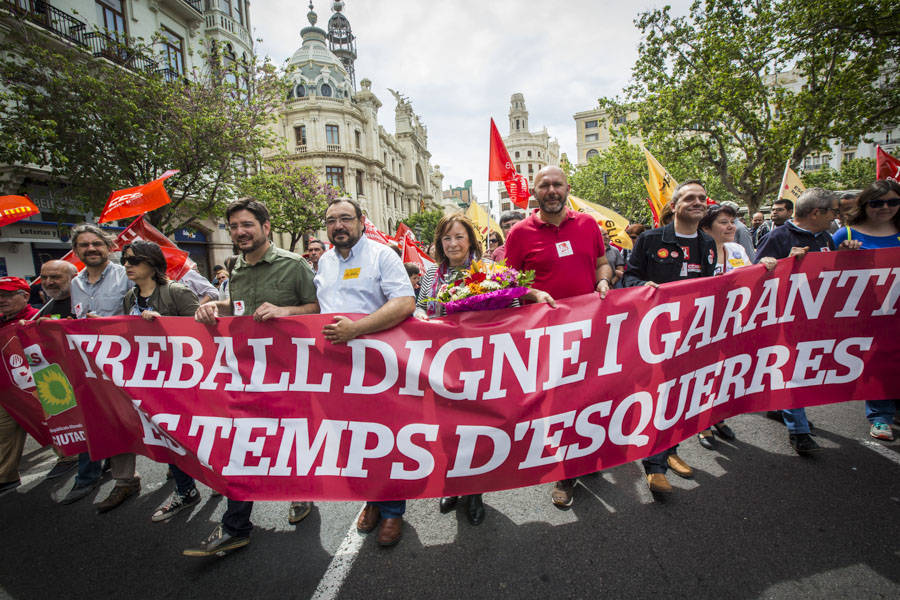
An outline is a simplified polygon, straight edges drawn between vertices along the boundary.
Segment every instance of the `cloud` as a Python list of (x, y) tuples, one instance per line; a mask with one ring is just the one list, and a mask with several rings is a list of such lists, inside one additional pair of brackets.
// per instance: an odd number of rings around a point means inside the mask
[[(407, 96), (428, 129), (428, 145), (433, 164), (439, 164), (445, 176), (445, 188), (472, 178), (479, 201), (487, 201), (488, 121), (493, 116), (503, 136), (508, 132), (509, 98), (516, 91), (524, 94), (532, 132), (546, 127), (570, 158), (576, 157), (574, 113), (596, 107), (598, 97), (620, 95), (629, 78), (637, 53), (639, 32), (632, 23), (639, 11), (664, 5), (663, 0), (635, 3), (598, 0), (568, 0), (562, 3), (533, 0), (452, 0), (412, 2), (408, 0), (346, 0), (344, 12), (357, 39), (356, 77), (372, 79), (374, 91), (384, 104), (379, 114), (379, 123), (389, 131), (394, 130), (393, 103), (388, 86)], [(308, 25), (305, 6), (293, 0), (268, 0), (251, 5), (251, 19), (255, 37), (263, 39), (256, 49), (279, 63), (290, 57), (301, 44), (299, 30)], [(332, 2), (315, 1), (319, 27), (326, 28)], [(684, 10), (687, 0), (672, 3)], [(492, 185), (491, 198), (497, 199), (496, 187)]]

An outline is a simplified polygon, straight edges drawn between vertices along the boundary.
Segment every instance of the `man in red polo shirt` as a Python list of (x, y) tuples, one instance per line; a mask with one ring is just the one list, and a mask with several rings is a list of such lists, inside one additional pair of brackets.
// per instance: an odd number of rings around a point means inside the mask
[[(22, 455), (26, 434), (19, 424), (0, 406), (0, 494), (14, 489), (20, 485), (18, 465)], [(0, 329), (11, 327), (20, 320), (28, 320), (39, 311), (28, 304), (30, 286), (24, 279), (16, 277), (0, 277)]]
[[(524, 298), (534, 302), (546, 301), (555, 306), (553, 300), (596, 292), (604, 299), (611, 286), (613, 272), (606, 259), (602, 234), (595, 220), (587, 215), (567, 208), (567, 198), (570, 188), (565, 174), (559, 167), (547, 166), (538, 171), (534, 180), (534, 195), (540, 207), (509, 231), (506, 243), (506, 264), (518, 270), (534, 270), (535, 276), (531, 291)], [(552, 502), (559, 508), (569, 508), (574, 502), (574, 488), (577, 478), (558, 481), (551, 495)]]

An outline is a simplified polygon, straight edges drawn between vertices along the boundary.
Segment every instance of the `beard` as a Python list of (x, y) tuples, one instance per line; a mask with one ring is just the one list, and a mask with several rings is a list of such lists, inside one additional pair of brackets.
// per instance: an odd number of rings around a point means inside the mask
[[(240, 238), (237, 240), (237, 244), (242, 253), (246, 255), (255, 251), (264, 246), (267, 240), (264, 236), (257, 238)], [(240, 242), (245, 242), (250, 241), (250, 247), (242, 247)]]
[[(336, 232), (329, 235), (329, 240), (335, 247), (342, 248), (351, 248), (359, 241), (361, 234), (355, 236), (352, 232), (343, 230), (342, 231)], [(336, 240), (335, 237), (339, 234), (344, 234), (344, 239), (340, 240)]]
[[(540, 210), (548, 214), (557, 214), (565, 210), (567, 196), (553, 193), (545, 195), (543, 198), (538, 199)], [(552, 207), (548, 205), (552, 202), (558, 202), (557, 207)]]

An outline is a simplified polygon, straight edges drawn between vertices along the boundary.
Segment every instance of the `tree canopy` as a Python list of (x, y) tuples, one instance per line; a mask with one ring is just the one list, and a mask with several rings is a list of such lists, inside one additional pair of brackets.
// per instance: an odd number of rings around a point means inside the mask
[[(416, 235), (418, 240), (422, 243), (424, 247), (432, 243), (437, 225), (443, 216), (442, 210), (431, 210), (414, 213), (402, 220)], [(388, 234), (392, 235), (396, 232), (387, 232)]]
[[(209, 67), (186, 78), (134, 72), (76, 48), (46, 43), (46, 38), (24, 26), (10, 30), (0, 51), (0, 75), (5, 83), (0, 95), (0, 162), (28, 173), (36, 165), (47, 174), (49, 184), (65, 188), (66, 196), (83, 210), (99, 214), (111, 190), (134, 186), (153, 180), (170, 168), (181, 172), (166, 183), (172, 203), (149, 214), (147, 218), (167, 234), (209, 216), (221, 215), (223, 205), (234, 197), (235, 182), (257, 166), (261, 149), (269, 143), (268, 123), (286, 90), (281, 76), (271, 64), (253, 59), (252, 64), (218, 68), (216, 60), (208, 60)], [(126, 51), (153, 54), (152, 46), (131, 41)]]
[(288, 235), (290, 239), (289, 250), (293, 252), (305, 233), (324, 228), (324, 215), (329, 201), (338, 196), (338, 190), (323, 182), (312, 167), (301, 167), (282, 157), (276, 157), (265, 162), (261, 171), (241, 182), (238, 187), (241, 195), (251, 197), (266, 204), (269, 211), (272, 230)]
[(641, 13), (635, 21), (643, 36), (625, 99), (600, 98), (600, 104), (617, 116), (637, 111), (638, 117), (626, 130), (642, 137), (644, 143), (678, 179), (665, 157), (694, 155), (703, 169), (712, 173), (725, 192), (754, 211), (778, 190), (786, 160), (796, 170), (804, 156), (828, 149), (828, 139), (856, 140), (897, 122), (900, 112), (900, 76), (895, 69), (900, 40), (896, 34), (900, 16), (900, 5), (894, 0), (710, 0), (694, 2), (687, 15), (675, 17), (669, 6)]

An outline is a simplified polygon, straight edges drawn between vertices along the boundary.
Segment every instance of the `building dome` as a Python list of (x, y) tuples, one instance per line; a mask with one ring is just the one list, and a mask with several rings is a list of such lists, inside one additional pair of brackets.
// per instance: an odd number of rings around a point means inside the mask
[(326, 34), (324, 30), (315, 26), (317, 17), (310, 2), (310, 11), (307, 15), (310, 25), (301, 30), (302, 45), (293, 55), (288, 63), (293, 70), (292, 76), (293, 84), (288, 96), (289, 99), (311, 96), (326, 97), (341, 99), (350, 97), (353, 92), (351, 80), (340, 59), (328, 49)]

